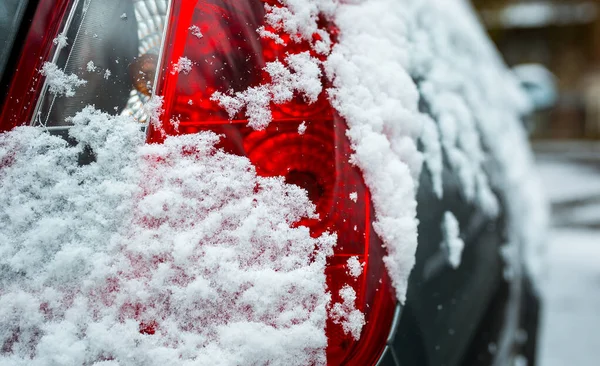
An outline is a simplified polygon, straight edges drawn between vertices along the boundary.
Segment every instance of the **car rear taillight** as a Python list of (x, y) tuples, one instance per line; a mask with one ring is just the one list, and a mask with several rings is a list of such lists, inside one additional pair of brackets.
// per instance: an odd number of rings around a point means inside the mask
[[(359, 169), (350, 162), (352, 150), (346, 134), (346, 123), (331, 106), (324, 91), (310, 104), (301, 94), (284, 103), (269, 103), (273, 121), (262, 130), (252, 129), (243, 113), (231, 116), (212, 98), (215, 92), (226, 94), (244, 91), (271, 81), (269, 73), (264, 70), (267, 63), (278, 60), (285, 63), (287, 55), (307, 52), (321, 61), (326, 57), (314, 51), (309, 44), (284, 34), (277, 34), (284, 42), (260, 37), (257, 30), (264, 25), (265, 5), (262, 0), (183, 0), (179, 1), (153, 0), (122, 1), (118, 0), (41, 0), (1, 114), (0, 130), (7, 130), (19, 124), (37, 124), (67, 128), (72, 114), (89, 103), (106, 112), (132, 115), (141, 122), (147, 122), (142, 105), (154, 94), (164, 97), (162, 117), (148, 128), (148, 142), (160, 143), (166, 136), (211, 131), (221, 135), (221, 147), (229, 153), (246, 156), (261, 176), (284, 176), (287, 182), (305, 188), (320, 217), (297, 223), (309, 227), (314, 238), (326, 231), (338, 233), (338, 243), (326, 269), (328, 288), (332, 295), (331, 314), (325, 328), (328, 339), (327, 358), (329, 364), (371, 365), (377, 362), (385, 346), (397, 301), (383, 262), (385, 248), (373, 229), (374, 212), (369, 193)], [(48, 82), (39, 73), (46, 61), (51, 61), (67, 74), (74, 74), (88, 83), (78, 88), (74, 97), (65, 98), (48, 92)], [(337, 312), (335, 304), (349, 305), (341, 292), (349, 287), (356, 293), (355, 307), (364, 314), (365, 323), (360, 332), (350, 331)], [(335, 28), (325, 19), (320, 19), (320, 26), (335, 38)], [(60, 34), (66, 35), (69, 43), (60, 48), (52, 41)], [(144, 334), (154, 333), (151, 325), (141, 327)], [(268, 5), (281, 6), (278, 1), (270, 0)], [(162, 29), (166, 25), (164, 40)]]
[[(71, 1), (67, 0), (41, 0), (33, 18), (30, 29), (24, 41), (21, 55), (19, 59), (3, 105), (0, 110), (0, 132), (9, 130), (18, 125), (29, 123), (32, 119), (36, 101), (40, 94), (43, 84), (43, 78), (39, 75), (39, 71), (45, 61), (49, 59), (57, 46), (53, 44), (53, 39), (58, 35), (66, 20)], [(6, 73), (12, 71), (7, 69)]]
[[(297, 43), (282, 35), (288, 45), (281, 45), (271, 39), (261, 39), (255, 31), (264, 24), (264, 5), (261, 1), (202, 0), (198, 1), (175, 1), (172, 6), (156, 93), (164, 97), (164, 111), (160, 127), (150, 127), (148, 139), (153, 142), (161, 141), (165, 134), (193, 133), (210, 130), (223, 136), (221, 146), (229, 152), (248, 157), (262, 176), (284, 176), (287, 182), (304, 188), (317, 208), (319, 220), (306, 220), (300, 224), (308, 226), (315, 237), (326, 231), (337, 232), (338, 244), (327, 268), (327, 283), (334, 303), (343, 302), (338, 293), (347, 284), (357, 293), (356, 308), (364, 313), (366, 322), (358, 340), (330, 317), (326, 330), (328, 338), (327, 358), (330, 365), (346, 364), (367, 365), (376, 363), (384, 348), (394, 313), (395, 296), (383, 263), (385, 251), (381, 241), (373, 230), (373, 205), (359, 169), (350, 163), (352, 150), (346, 135), (346, 124), (330, 105), (324, 91), (315, 103), (307, 103), (301, 95), (287, 103), (270, 105), (273, 121), (263, 130), (254, 130), (242, 114), (231, 117), (211, 98), (214, 92), (226, 93), (238, 92), (270, 82), (270, 75), (263, 70), (267, 62), (285, 59), (289, 53), (310, 52), (313, 57), (319, 57), (307, 44)], [(355, 255), (363, 266), (363, 272), (355, 278), (349, 273), (347, 261)], [(179, 73), (172, 68), (182, 59), (191, 61), (191, 68)], [(335, 33), (332, 25), (323, 21), (331, 35)]]

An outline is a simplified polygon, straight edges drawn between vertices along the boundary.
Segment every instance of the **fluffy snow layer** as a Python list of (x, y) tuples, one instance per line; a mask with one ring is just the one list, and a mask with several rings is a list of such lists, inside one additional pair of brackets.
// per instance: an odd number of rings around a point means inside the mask
[[(329, 296), (326, 290), (324, 268), (337, 238), (326, 234), (314, 240), (306, 227), (292, 227), (301, 217), (314, 216), (313, 208), (304, 191), (277, 178), (259, 178), (248, 160), (213, 148), (219, 137), (210, 133), (168, 138), (163, 145), (144, 145), (144, 135), (132, 118), (108, 116), (88, 107), (74, 118), (70, 135), (80, 143), (72, 148), (64, 140), (33, 127), (22, 127), (0, 135), (0, 326), (0, 365), (85, 365), (273, 364), (324, 364), (326, 341), (324, 332)], [(86, 148), (94, 153), (95, 163), (79, 166), (79, 154)]]
[[(532, 157), (520, 117), (528, 111), (529, 105), (514, 78), (503, 64), (467, 2), (458, 0), (371, 0), (342, 3), (335, 13), (335, 21), (340, 31), (339, 41), (326, 61), (325, 69), (334, 86), (329, 92), (333, 105), (348, 122), (348, 134), (355, 149), (354, 161), (362, 170), (371, 192), (376, 211), (376, 230), (389, 250), (385, 262), (395, 286), (398, 298), (403, 302), (417, 244), (417, 230), (415, 194), (423, 160), (432, 180), (435, 192), (440, 198), (443, 194), (442, 173), (442, 154), (459, 177), (465, 198), (481, 207), (487, 215), (494, 216), (498, 213), (498, 198), (507, 203), (509, 246), (515, 246), (527, 259), (527, 268), (533, 273), (539, 272), (539, 254), (547, 219), (546, 210), (532, 164)], [(499, 198), (494, 194), (488, 178), (490, 173), (498, 184)], [(423, 144), (423, 154), (417, 151), (417, 138)]]
[[(513, 75), (508, 71), (466, 1), (431, 0), (418, 2), (410, 19), (415, 19), (415, 29), (409, 32), (411, 36), (412, 61), (410, 69), (432, 111), (436, 115), (443, 149), (451, 165), (459, 171), (466, 195), (482, 206), (489, 215), (495, 215), (498, 206), (485, 175), (486, 171), (492, 175), (501, 198), (506, 204), (508, 246), (514, 246), (517, 253), (516, 260), (524, 260), (528, 271), (535, 276), (540, 272), (541, 256), (548, 218), (547, 209), (533, 164), (533, 158), (520, 117), (531, 107), (523, 95)], [(515, 261), (512, 266), (521, 266)]]

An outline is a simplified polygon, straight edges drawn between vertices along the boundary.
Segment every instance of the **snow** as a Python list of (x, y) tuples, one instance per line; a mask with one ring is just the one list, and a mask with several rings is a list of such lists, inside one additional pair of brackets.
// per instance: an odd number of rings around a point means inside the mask
[(358, 195), (357, 192), (352, 192), (351, 194), (350, 192), (349, 199), (356, 203), (358, 199)]
[(365, 323), (364, 316), (355, 306), (356, 300), (356, 293), (354, 289), (348, 285), (346, 285), (338, 292), (343, 302), (334, 304), (330, 312), (334, 324), (341, 324), (345, 334), (351, 334), (355, 340), (360, 340), (360, 334)]
[(305, 121), (303, 121), (298, 127), (298, 132), (301, 136), (302, 135), (306, 132), (307, 126)]
[(60, 33), (54, 40), (53, 38), (53, 44), (56, 45), (58, 50), (59, 50), (67, 46), (68, 44), (68, 39), (64, 33)]
[[(486, 215), (494, 217), (498, 212), (498, 200), (488, 181), (487, 174), (492, 174), (502, 199), (507, 204), (508, 236), (505, 246), (515, 248), (506, 250), (516, 252), (508, 266), (520, 269), (523, 260), (527, 271), (535, 277), (541, 272), (542, 263), (541, 258), (548, 218), (546, 205), (533, 164), (533, 158), (520, 117), (531, 109), (531, 104), (520, 88), (517, 80), (504, 65), (496, 50), (476, 18), (469, 2), (457, 1), (430, 0), (416, 3), (413, 17), (417, 20), (410, 32), (413, 57), (410, 61), (410, 70), (436, 119), (443, 150), (451, 165), (459, 174), (465, 197), (483, 208)], [(430, 136), (423, 140), (425, 147), (433, 145), (434, 135), (425, 124), (426, 133)], [(439, 174), (439, 163), (435, 162), (434, 169), (429, 167), (433, 174)], [(432, 155), (437, 156), (435, 145)]]
[(362, 274), (363, 270), (364, 263), (360, 263), (360, 262), (357, 256), (352, 256), (347, 260), (347, 264), (348, 272), (352, 277), (357, 278)]
[[(540, 364), (546, 366), (555, 366), (568, 364), (590, 366), (597, 364), (597, 352), (600, 342), (598, 335), (600, 324), (600, 316), (597, 310), (600, 305), (600, 292), (598, 288), (600, 248), (600, 233), (598, 229), (600, 221), (600, 192), (598, 188), (600, 177), (598, 154), (592, 152), (591, 160), (581, 148), (586, 143), (557, 143), (559, 149), (553, 148), (551, 152), (537, 153), (537, 169), (545, 182), (544, 188), (556, 209), (553, 213), (554, 228), (550, 232), (546, 257), (547, 268), (541, 281), (542, 301), (541, 335), (539, 346), (539, 356)], [(583, 209), (586, 214), (581, 217), (576, 213)]]
[[(0, 269), (0, 342), (5, 350), (0, 357), (0, 364), (21, 365), (84, 364), (105, 361), (121, 364), (170, 365), (190, 364), (324, 364), (326, 340), (324, 331), (330, 297), (325, 284), (325, 262), (337, 240), (331, 233), (313, 239), (306, 227), (293, 225), (302, 218), (316, 215), (305, 191), (278, 178), (260, 178), (246, 158), (225, 153), (213, 147), (220, 137), (210, 133), (168, 138), (163, 145), (144, 145), (145, 136), (133, 118), (109, 116), (88, 107), (74, 117), (70, 135), (80, 143), (73, 147), (35, 127), (22, 127), (0, 135)], [(361, 318), (352, 311), (340, 320), (354, 335)], [(95, 162), (79, 166), (78, 155), (86, 146), (94, 152)], [(343, 307), (353, 308), (347, 293)]]
[(92, 60), (91, 60), (87, 63), (86, 68), (86, 70), (89, 72), (95, 72), (97, 68)]
[(66, 75), (55, 63), (45, 62), (39, 73), (46, 77), (46, 81), (50, 93), (61, 96), (71, 97), (75, 95), (75, 89), (87, 83), (85, 80), (81, 80), (74, 74)]
[[(567, 160), (556, 158), (551, 158), (540, 156), (537, 169), (540, 175), (544, 177), (544, 192), (550, 201), (557, 203), (573, 200), (579, 200), (594, 196), (600, 195), (600, 175), (597, 174), (597, 168), (592, 165), (573, 164)], [(563, 184), (554, 183), (559, 182)]]
[(352, 160), (362, 170), (374, 204), (376, 216), (375, 229), (385, 244), (388, 252), (384, 260), (400, 301), (404, 301), (409, 275), (412, 270), (417, 243), (416, 196), (416, 182), (420, 173), (422, 158), (416, 147), (416, 141), (421, 131), (418, 103), (419, 94), (403, 64), (409, 56), (406, 44), (406, 8), (394, 0), (375, 0), (367, 2), (341, 4), (337, 10), (334, 19), (340, 31), (339, 42), (334, 47), (325, 64), (326, 75), (332, 80), (333, 88), (328, 91), (333, 105), (346, 120), (349, 127), (348, 135), (355, 151)]
[[(347, 284), (338, 292), (342, 302), (331, 303), (325, 280), (325, 265), (337, 241), (334, 232), (313, 239), (306, 227), (295, 225), (304, 217), (317, 217), (305, 191), (278, 178), (260, 178), (247, 158), (228, 154), (214, 147), (220, 137), (208, 132), (169, 138), (162, 145), (143, 145), (144, 135), (132, 118), (108, 116), (88, 107), (74, 118), (70, 135), (80, 143), (74, 147), (29, 126), (0, 135), (0, 191), (0, 279), (0, 343), (11, 350), (0, 357), (0, 363), (19, 365), (61, 363), (89, 364), (100, 361), (128, 364), (273, 364), (325, 364), (325, 323), (328, 317), (358, 340), (366, 319), (356, 307), (357, 293)], [(333, 0), (280, 0), (280, 6), (265, 5), (267, 28), (257, 30), (264, 37), (287, 33), (293, 43), (306, 42), (325, 62), (308, 52), (288, 53), (284, 59), (266, 64), (270, 82), (242, 90), (212, 95), (232, 119), (242, 112), (253, 129), (265, 129), (272, 120), (270, 105), (285, 103), (300, 95), (310, 105), (324, 92), (349, 126), (347, 134), (355, 151), (350, 161), (361, 169), (375, 208), (375, 229), (387, 249), (385, 264), (400, 302), (404, 302), (417, 246), (416, 193), (424, 162), (438, 198), (443, 196), (443, 155), (460, 176), (465, 198), (483, 207), (487, 216), (498, 214), (498, 202), (487, 179), (489, 164), (496, 164), (509, 206), (509, 250), (523, 243), (538, 243), (545, 218), (519, 116), (527, 109), (517, 86), (462, 0), (380, 0), (338, 2)], [(84, 82), (48, 63), (43, 72), (53, 93), (70, 95)], [(450, 263), (457, 268), (462, 248), (457, 220), (448, 212), (443, 223)], [(143, 106), (156, 130), (160, 131), (161, 97), (154, 96)], [(190, 73), (193, 63), (184, 56), (173, 65), (172, 73)], [(336, 45), (319, 19), (332, 19), (340, 32)], [(95, 162), (79, 166), (77, 157), (84, 148), (93, 150)], [(346, 263), (350, 276), (359, 276), (363, 265), (352, 256)], [(429, 105), (431, 116), (419, 109), (422, 101)], [(327, 77), (332, 87), (324, 91), (323, 76)], [(536, 247), (522, 249), (533, 255)], [(416, 148), (420, 139), (424, 152)]]
[(174, 74), (178, 73), (189, 74), (192, 68), (193, 64), (191, 60), (189, 58), (185, 57), (180, 57), (178, 61), (173, 65), (171, 73)]
[(106, 69), (104, 73), (103, 78), (108, 80), (109, 78), (112, 74), (110, 70), (108, 69)]
[(462, 254), (464, 247), (464, 242), (460, 236), (460, 229), (458, 221), (454, 215), (450, 211), (446, 211), (442, 223), (442, 233), (444, 239), (442, 245), (443, 248), (448, 257), (448, 261), (453, 268), (456, 269), (460, 266), (462, 258)]
[(600, 342), (598, 335), (600, 324), (600, 317), (597, 310), (600, 305), (600, 293), (598, 289), (598, 278), (600, 278), (600, 268), (598, 260), (600, 257), (599, 232), (596, 230), (565, 228), (552, 230), (548, 251), (548, 277), (542, 283), (544, 297), (542, 323), (542, 335), (540, 341), (540, 364), (546, 366), (572, 365), (591, 366), (597, 364), (597, 353)]
[(290, 54), (285, 58), (284, 63), (277, 61), (267, 63), (264, 69), (271, 77), (271, 82), (230, 94), (215, 92), (210, 99), (218, 102), (228, 113), (231, 120), (245, 108), (245, 115), (248, 119), (248, 125), (255, 129), (260, 130), (265, 129), (272, 120), (270, 103), (281, 104), (291, 101), (294, 95), (303, 95), (306, 101), (310, 104), (315, 102), (322, 91), (320, 62), (306, 51), (295, 54)]
[(189, 29), (192, 35), (200, 39), (204, 36), (203, 35), (200, 29), (197, 25), (191, 25)]

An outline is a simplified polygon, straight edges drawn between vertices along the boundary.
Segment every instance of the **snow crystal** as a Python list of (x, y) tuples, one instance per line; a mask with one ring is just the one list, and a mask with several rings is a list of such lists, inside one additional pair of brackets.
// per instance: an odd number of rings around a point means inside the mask
[(40, 73), (46, 77), (46, 80), (50, 93), (61, 96), (71, 97), (75, 95), (75, 89), (87, 83), (85, 82), (87, 81), (79, 79), (75, 74), (66, 75), (55, 63), (45, 62), (40, 72)]
[(54, 40), (53, 38), (53, 44), (56, 45), (58, 50), (62, 49), (63, 48), (68, 45), (68, 39), (64, 33), (60, 33)]
[(298, 132), (301, 136), (302, 135), (306, 132), (307, 126), (304, 120), (298, 127)]
[(173, 65), (171, 73), (174, 74), (180, 73), (187, 74), (191, 71), (193, 64), (191, 60), (189, 58), (185, 57), (180, 57), (178, 61), (178, 62)]
[(342, 328), (345, 334), (351, 334), (355, 340), (359, 340), (362, 329), (365, 324), (364, 314), (356, 309), (356, 291), (351, 287), (346, 285), (338, 292), (342, 300), (342, 303), (335, 303), (330, 311), (330, 315), (334, 323), (342, 325)]
[(201, 37), (202, 39), (203, 35), (199, 27), (195, 25), (193, 25), (189, 27), (189, 29), (192, 35), (200, 39)]
[(120, 18), (125, 20), (126, 18), (127, 20), (127, 14), (126, 13), (122, 13), (120, 17)]
[(110, 70), (108, 69), (106, 69), (104, 73), (104, 74), (103, 78), (108, 80), (109, 78), (112, 74)]
[(352, 256), (347, 260), (347, 264), (348, 272), (352, 277), (357, 278), (362, 274), (364, 264), (361, 264), (357, 256)]
[(94, 63), (94, 62), (90, 60), (87, 64), (86, 67), (87, 71), (90, 72), (95, 72), (97, 68)]
[[(148, 365), (325, 364), (325, 325), (330, 298), (325, 283), (326, 258), (332, 254), (337, 237), (326, 233), (314, 239), (306, 227), (294, 225), (303, 217), (315, 217), (314, 207), (303, 190), (280, 179), (259, 177), (248, 159), (214, 148), (220, 137), (210, 132), (169, 138), (162, 145), (144, 145), (145, 136), (133, 118), (111, 116), (88, 107), (74, 117), (68, 134), (79, 143), (73, 146), (34, 127), (21, 127), (0, 135), (0, 342), (0, 364), (23, 365), (74, 364), (143, 364)], [(356, 313), (339, 315), (349, 331), (356, 332)], [(92, 152), (93, 162), (82, 165), (78, 162), (82, 151)], [(343, 307), (351, 307), (348, 294)]]
[(460, 229), (458, 221), (454, 215), (450, 211), (446, 211), (442, 223), (442, 231), (443, 239), (442, 246), (448, 257), (448, 261), (453, 268), (455, 269), (459, 267), (462, 259), (462, 255), (464, 247), (464, 242), (460, 236)]
[(357, 192), (353, 192), (349, 194), (349, 199), (356, 203), (358, 199), (358, 195)]

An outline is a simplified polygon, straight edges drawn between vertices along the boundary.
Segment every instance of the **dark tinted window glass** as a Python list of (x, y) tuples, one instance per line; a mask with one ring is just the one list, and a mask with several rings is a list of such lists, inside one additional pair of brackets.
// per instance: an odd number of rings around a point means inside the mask
[(27, 0), (0, 0), (0, 78), (4, 74), (4, 70), (14, 42), (14, 39), (18, 30), (23, 14), (28, 2)]

